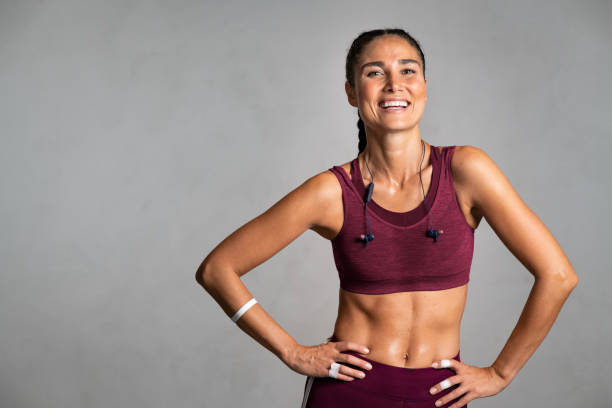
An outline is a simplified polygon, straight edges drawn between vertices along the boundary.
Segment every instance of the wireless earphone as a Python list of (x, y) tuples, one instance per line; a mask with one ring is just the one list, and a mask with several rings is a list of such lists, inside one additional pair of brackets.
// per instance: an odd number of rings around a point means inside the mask
[[(364, 154), (364, 160), (372, 181), (370, 183), (367, 188), (366, 197), (364, 197), (365, 205), (364, 209), (365, 213), (367, 228), (368, 232), (360, 236), (361, 240), (364, 241), (366, 247), (374, 238), (374, 235), (370, 230), (367, 206), (371, 199), (374, 187), (374, 179)], [(424, 199), (423, 203), (428, 207), (429, 228), (426, 232), (426, 236), (432, 237), (436, 243), (439, 235), (443, 233), (443, 230), (433, 229), (431, 220), (432, 212), (427, 204), (421, 175), (422, 163), (424, 158), (425, 150), (424, 142), (421, 140), (423, 148), (423, 153), (419, 169), (419, 177)]]
[[(372, 180), (369, 185), (368, 187), (366, 196), (365, 201), (365, 213), (368, 232), (366, 235), (362, 234), (361, 237), (367, 247), (368, 243), (374, 239), (374, 234), (370, 231), (368, 215), (367, 210), (367, 205), (370, 201), (372, 196), (374, 186), (373, 179), (371, 172), (370, 173)], [(367, 167), (367, 163), (366, 161), (366, 165)], [(369, 167), (368, 170), (369, 172)]]

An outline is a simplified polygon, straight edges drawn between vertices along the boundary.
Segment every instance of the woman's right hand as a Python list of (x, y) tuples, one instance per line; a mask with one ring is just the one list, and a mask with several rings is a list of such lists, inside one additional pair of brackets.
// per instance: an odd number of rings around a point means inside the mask
[(361, 378), (365, 377), (365, 372), (351, 368), (344, 364), (350, 364), (357, 367), (361, 367), (367, 371), (371, 369), (370, 363), (355, 356), (350, 354), (342, 353), (342, 351), (349, 350), (364, 354), (369, 352), (366, 347), (353, 342), (345, 341), (334, 342), (330, 341), (329, 342), (313, 346), (305, 346), (296, 344), (285, 364), (289, 366), (292, 370), (304, 375), (316, 377), (329, 377), (329, 371), (332, 363), (336, 362), (340, 364), (340, 368), (338, 372), (337, 379), (347, 381), (352, 381), (356, 378)]

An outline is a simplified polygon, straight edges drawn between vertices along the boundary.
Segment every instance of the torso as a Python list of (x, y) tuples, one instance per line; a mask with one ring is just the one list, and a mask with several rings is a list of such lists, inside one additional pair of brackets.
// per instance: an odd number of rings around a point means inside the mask
[[(366, 346), (371, 350), (367, 357), (375, 361), (394, 366), (410, 368), (430, 367), (433, 361), (455, 356), (460, 349), (460, 326), (468, 291), (467, 285), (444, 290), (430, 291), (402, 292), (374, 295), (351, 292), (340, 289), (338, 314), (333, 334), (337, 341), (346, 340)], [(417, 192), (386, 194), (384, 189), (379, 189), (374, 192), (373, 199), (380, 205), (389, 210), (397, 212), (406, 212), (418, 206), (422, 200), (422, 191)], [(312, 229), (327, 239), (332, 239), (342, 228), (344, 211), (340, 186), (338, 185), (339, 198), (329, 213), (329, 226)], [(469, 192), (454, 183), (459, 205), (469, 225), (476, 228), (480, 220), (473, 212)], [(430, 145), (427, 145), (427, 167), (422, 170), (423, 187), (426, 194), (431, 182), (432, 168), (429, 156)], [(461, 154), (461, 146), (457, 146), (452, 160)], [(350, 175), (350, 161), (341, 166)], [(362, 181), (367, 185), (369, 178)], [(415, 185), (419, 185), (417, 177)]]

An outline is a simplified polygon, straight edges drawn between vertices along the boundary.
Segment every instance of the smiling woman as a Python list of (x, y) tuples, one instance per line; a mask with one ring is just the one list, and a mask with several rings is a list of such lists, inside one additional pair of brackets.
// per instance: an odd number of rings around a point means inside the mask
[[(350, 161), (315, 175), (221, 242), (203, 261), (195, 277), (240, 328), (278, 356), (291, 369), (306, 376), (301, 408), (342, 407), (467, 407), (468, 401), (500, 393), (511, 381), (548, 333), (562, 306), (577, 283), (576, 273), (552, 234), (520, 198), (503, 173), (483, 150), (470, 146), (434, 146), (422, 140), (419, 127), (427, 99), (425, 59), (419, 43), (401, 28), (364, 31), (354, 40), (347, 55), (345, 89), (349, 104), (357, 108), (359, 135), (358, 155)], [(330, 241), (340, 281), (338, 314), (333, 334), (323, 343), (312, 346), (300, 345), (265, 312), (239, 278), (281, 250), (309, 228)], [(460, 327), (466, 300), (474, 246), (474, 233), (483, 217), (515, 256), (537, 278), (519, 321), (502, 351), (490, 367), (471, 366), (460, 359)]]

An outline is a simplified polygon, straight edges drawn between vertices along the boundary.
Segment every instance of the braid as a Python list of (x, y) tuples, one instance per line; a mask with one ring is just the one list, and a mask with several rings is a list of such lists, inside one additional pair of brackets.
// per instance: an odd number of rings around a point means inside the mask
[(358, 114), (359, 120), (358, 118), (357, 126), (359, 130), (359, 134), (358, 135), (359, 139), (358, 150), (359, 154), (364, 151), (365, 147), (366, 147), (367, 141), (364, 122), (362, 120), (358, 110)]

